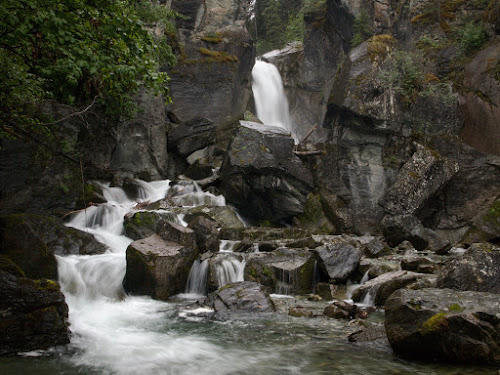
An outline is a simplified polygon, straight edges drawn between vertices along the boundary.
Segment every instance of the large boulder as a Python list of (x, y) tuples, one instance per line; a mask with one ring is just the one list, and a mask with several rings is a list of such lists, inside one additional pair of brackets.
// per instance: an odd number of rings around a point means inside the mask
[[(372, 303), (378, 306), (383, 305), (392, 293), (399, 289), (413, 285), (417, 288), (422, 287), (432, 287), (435, 280), (434, 276), (427, 274), (422, 274), (409, 271), (393, 271), (381, 275), (373, 279), (369, 280), (354, 291), (352, 297), (354, 301), (363, 301), (367, 303)], [(423, 284), (421, 286), (417, 283), (419, 280)]]
[(319, 266), (330, 279), (337, 283), (345, 282), (354, 271), (358, 268), (361, 257), (363, 253), (361, 250), (347, 243), (340, 242), (330, 244), (326, 244), (316, 248), (315, 251), (317, 252), (319, 259)]
[[(0, 355), (44, 349), (54, 346), (68, 344), (70, 334), (67, 321), (68, 309), (58, 283), (52, 280), (44, 279), (28, 279), (19, 274), (3, 272), (4, 266), (0, 266), (0, 332)], [(2, 264), (7, 261), (3, 258)]]
[(465, 291), (458, 292), (450, 289), (437, 289), (407, 290), (403, 289), (392, 294), (385, 304), (385, 323), (388, 339), (394, 351), (398, 354), (408, 357), (433, 361), (436, 360), (472, 363), (500, 363), (500, 318), (498, 314), (500, 307), (500, 300), (496, 294)]
[(255, 219), (266, 220), (277, 222), (283, 219), (289, 219), (304, 212), (304, 205), (312, 186), (312, 176), (297, 156), (293, 154), (294, 141), (282, 128), (244, 121), (240, 121), (240, 125), (237, 129), (227, 152), (227, 156), (221, 170), (222, 190), (228, 201)]
[(188, 227), (194, 231), (197, 247), (201, 253), (209, 251), (212, 252), (219, 252), (219, 233), (217, 224), (215, 221), (203, 216), (198, 216), (190, 222)]
[(127, 249), (126, 256), (127, 265), (126, 268), (126, 274), (123, 282), (126, 292), (139, 295), (147, 295), (160, 300), (164, 300), (177, 293), (183, 292), (187, 281), (190, 269), (193, 263), (198, 256), (198, 250), (169, 241), (163, 240), (159, 235), (154, 235), (144, 239), (138, 240), (131, 243)]
[(126, 236), (132, 239), (136, 240), (150, 236), (156, 233), (157, 224), (162, 220), (166, 220), (174, 223), (178, 216), (174, 213), (161, 210), (162, 211), (141, 211), (126, 215), (123, 224)]
[(500, 247), (490, 244), (483, 243), (479, 244), (473, 244), (462, 256), (458, 256), (447, 264), (441, 271), (437, 280), (436, 287), (443, 288), (448, 288), (458, 290), (465, 290), (495, 293), (500, 294)]
[(250, 254), (245, 269), (245, 279), (258, 282), (278, 294), (307, 294), (312, 292), (313, 286), (313, 276), (315, 265), (315, 255), (313, 251), (294, 249), (280, 248), (271, 252), (267, 253)]
[(276, 310), (274, 304), (263, 286), (255, 282), (246, 281), (227, 285), (210, 294), (204, 301), (204, 305), (211, 307), (215, 312), (214, 318), (218, 319), (225, 319), (231, 317), (231, 315), (236, 315), (273, 312)]

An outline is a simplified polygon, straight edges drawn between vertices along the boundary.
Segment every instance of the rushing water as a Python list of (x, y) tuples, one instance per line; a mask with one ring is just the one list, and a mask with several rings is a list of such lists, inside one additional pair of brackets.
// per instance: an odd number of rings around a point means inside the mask
[(257, 59), (252, 71), (252, 89), (258, 118), (265, 124), (280, 127), (291, 133), (297, 144), (298, 140), (293, 132), (287, 97), (285, 94), (281, 77), (279, 72), (275, 65)]
[[(289, 304), (296, 303), (295, 297), (275, 300), (282, 312), (268, 315), (246, 317), (228, 322), (215, 322), (206, 320), (207, 309), (190, 310), (190, 301), (180, 299), (170, 302), (155, 301), (150, 298), (124, 295), (122, 281), (125, 271), (125, 250), (131, 240), (123, 235), (123, 217), (137, 204), (120, 189), (104, 186), (104, 193), (109, 202), (75, 215), (68, 225), (90, 232), (109, 247), (109, 251), (102, 255), (58, 257), (61, 287), (69, 307), (69, 320), (72, 333), (70, 345), (44, 352), (29, 352), (20, 357), (0, 357), (0, 375), (33, 374), (41, 375), (66, 374), (156, 374), (175, 375), (208, 374), (265, 375), (292, 374), (422, 374), (492, 374), (493, 368), (455, 367), (445, 365), (410, 363), (395, 357), (385, 342), (362, 344), (349, 343), (345, 337), (355, 329), (344, 322), (321, 316), (323, 305), (311, 306), (318, 313), (318, 318), (294, 318), (286, 314)], [(164, 197), (168, 188), (168, 181), (153, 183), (140, 182), (138, 201), (152, 201)], [(189, 292), (198, 293), (204, 288), (207, 265), (206, 260), (195, 263), (193, 272), (200, 276), (187, 286)], [(219, 282), (242, 279), (243, 261), (221, 262), (226, 273)], [(235, 256), (229, 253), (232, 243), (223, 241), (220, 256)], [(299, 301), (306, 305), (313, 302)]]

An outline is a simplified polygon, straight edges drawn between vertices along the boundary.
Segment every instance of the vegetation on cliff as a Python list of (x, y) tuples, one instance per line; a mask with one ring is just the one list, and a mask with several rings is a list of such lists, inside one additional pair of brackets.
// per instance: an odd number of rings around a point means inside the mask
[(166, 37), (147, 29), (151, 25), (163, 25), (161, 29), (169, 31), (169, 19), (174, 15), (166, 7), (146, 0), (140, 1), (94, 1), (70, 0), (66, 1), (26, 0), (9, 1), (0, 0), (0, 62), (3, 68), (0, 74), (0, 136), (10, 135), (15, 136), (33, 131), (33, 126), (52, 125), (60, 119), (40, 118), (39, 105), (43, 99), (52, 99), (71, 106), (80, 106), (86, 110), (96, 103), (103, 104), (109, 112), (119, 114), (133, 114), (132, 95), (144, 86), (158, 94), (164, 94), (168, 101), (167, 74), (158, 70), (158, 66), (173, 63), (174, 58)]

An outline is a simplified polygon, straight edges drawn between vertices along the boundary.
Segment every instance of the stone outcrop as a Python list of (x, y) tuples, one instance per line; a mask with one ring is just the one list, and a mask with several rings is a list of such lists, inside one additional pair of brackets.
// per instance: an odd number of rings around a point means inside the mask
[(298, 157), (293, 154), (294, 140), (280, 128), (256, 123), (241, 121), (233, 137), (221, 170), (222, 190), (227, 200), (248, 215), (256, 219), (277, 222), (281, 220), (287, 220), (303, 212), (308, 193), (311, 191), (312, 177)]
[(461, 256), (457, 257), (451, 261), (441, 270), (436, 283), (436, 287), (443, 288), (448, 288), (458, 290), (465, 290), (495, 293), (500, 294), (500, 247), (490, 244), (474, 244)]
[(177, 293), (183, 292), (187, 281), (190, 269), (194, 261), (198, 257), (198, 253), (195, 249), (164, 240), (159, 235), (154, 235), (143, 239), (135, 241), (127, 248), (126, 258), (127, 262), (126, 273), (124, 280), (124, 287), (127, 293), (139, 295), (147, 295), (160, 300), (165, 300), (169, 297)]
[(447, 289), (437, 289), (407, 290), (403, 289), (392, 294), (385, 304), (386, 328), (388, 339), (394, 351), (398, 354), (411, 358), (469, 363), (500, 363), (500, 320), (498, 313), (500, 306), (498, 295), (489, 293), (456, 291)]
[(263, 286), (254, 282), (246, 281), (244, 282), (230, 284), (217, 290), (209, 295), (205, 300), (203, 304), (214, 309), (214, 318), (218, 320), (224, 320), (236, 316), (240, 316), (245, 314), (266, 313), (274, 312), (276, 310), (274, 304)]
[(6, 259), (0, 259), (0, 308), (0, 355), (47, 349), (54, 346), (68, 344), (70, 334), (67, 323), (68, 309), (58, 284), (54, 280), (40, 279), (29, 279), (20, 274), (4, 272)]

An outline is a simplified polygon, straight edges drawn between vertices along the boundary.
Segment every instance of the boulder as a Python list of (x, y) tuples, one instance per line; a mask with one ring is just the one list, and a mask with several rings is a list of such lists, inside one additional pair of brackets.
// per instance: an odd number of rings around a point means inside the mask
[(127, 265), (126, 268), (126, 274), (123, 283), (126, 292), (138, 295), (147, 295), (160, 300), (165, 300), (174, 294), (183, 292), (186, 285), (190, 269), (193, 263), (198, 256), (197, 250), (180, 244), (165, 240), (156, 234), (149, 237), (132, 242), (127, 249), (126, 256)]
[(379, 258), (375, 259), (367, 258), (361, 259), (358, 269), (360, 273), (364, 275), (368, 272), (369, 279), (373, 279), (383, 274), (391, 272), (400, 270), (400, 260), (391, 258), (387, 258)]
[[(383, 305), (391, 294), (397, 290), (411, 285), (422, 279), (432, 283), (436, 279), (432, 275), (415, 273), (416, 272), (404, 271), (393, 271), (382, 275), (368, 281), (355, 290), (352, 297), (354, 301), (364, 301), (368, 303), (372, 303), (378, 306)], [(432, 285), (424, 285), (426, 288)]]
[(447, 289), (434, 289), (412, 290), (401, 289), (390, 296), (385, 305), (385, 323), (388, 339), (393, 349), (396, 353), (407, 357), (432, 361), (436, 360), (478, 364), (491, 363), (500, 363), (500, 318), (498, 314), (500, 310), (500, 300), (496, 294), (466, 291), (458, 291)]
[(194, 231), (196, 240), (197, 247), (201, 253), (206, 252), (219, 252), (219, 233), (217, 224), (215, 221), (203, 216), (198, 216), (189, 223), (188, 227)]
[(326, 244), (316, 248), (315, 251), (318, 255), (318, 265), (330, 279), (338, 283), (345, 282), (353, 272), (357, 269), (362, 255), (362, 251), (347, 243), (337, 242), (338, 243)]
[(387, 343), (387, 337), (384, 325), (380, 324), (379, 325), (375, 325), (364, 327), (360, 330), (353, 333), (348, 336), (348, 340), (351, 342), (372, 342), (378, 340), (383, 340)]
[(166, 220), (162, 220), (158, 222), (156, 228), (156, 232), (163, 240), (180, 244), (189, 247), (193, 249), (197, 249), (197, 241), (195, 232), (190, 228), (184, 227), (183, 225), (170, 221)]
[(308, 309), (303, 306), (292, 306), (294, 307), (290, 307), (288, 314), (288, 315), (296, 317), (314, 317), (314, 313), (312, 310)]
[(441, 270), (436, 283), (436, 287), (441, 288), (448, 288), (458, 290), (467, 290), (494, 293), (500, 294), (500, 247), (490, 244), (483, 243), (479, 244), (474, 244), (461, 256), (457, 257), (451, 261)]
[(208, 146), (215, 144), (216, 140), (216, 126), (212, 121), (204, 118), (197, 117), (189, 120), (178, 125), (173, 125), (173, 126), (169, 133), (168, 144), (169, 149), (177, 151), (178, 154), (185, 157)]
[(68, 309), (58, 283), (52, 280), (44, 279), (30, 279), (3, 271), (4, 267), (1, 267), (0, 274), (0, 332), (0, 355), (11, 354), (35, 350), (43, 350), (58, 345), (68, 344), (70, 334), (67, 321)]
[(234, 209), (228, 206), (213, 206), (213, 207), (204, 205), (196, 207), (188, 208), (185, 212), (184, 220), (189, 223), (195, 218), (199, 216), (203, 216), (215, 221), (222, 231), (225, 229), (241, 229), (245, 228), (245, 223), (241, 220), (239, 216)]
[(141, 211), (126, 215), (123, 224), (126, 236), (134, 240), (148, 237), (156, 233), (156, 229), (159, 221), (164, 220), (175, 222), (177, 218), (177, 214), (164, 211)]
[(311, 293), (312, 289), (315, 258), (313, 251), (281, 248), (268, 253), (252, 253), (247, 256), (248, 260), (245, 269), (245, 279), (258, 282), (278, 294), (306, 294)]
[(382, 256), (387, 255), (393, 251), (391, 249), (383, 239), (378, 237), (373, 239), (363, 246), (363, 251), (365, 256), (372, 258), (377, 258)]
[(226, 157), (221, 169), (221, 190), (228, 201), (254, 219), (275, 222), (289, 219), (304, 212), (304, 207), (313, 182), (311, 174), (298, 157), (293, 154), (294, 141), (289, 134), (279, 127), (271, 126), (244, 121), (240, 121), (228, 150)]
[(229, 318), (234, 315), (274, 312), (276, 310), (274, 304), (263, 286), (255, 282), (246, 281), (227, 285), (210, 294), (204, 301), (204, 305), (214, 309), (214, 319), (223, 320)]
[(346, 319), (350, 320), (355, 318), (357, 309), (357, 306), (344, 301), (334, 301), (326, 306), (323, 312), (324, 315), (331, 318), (340, 319)]

